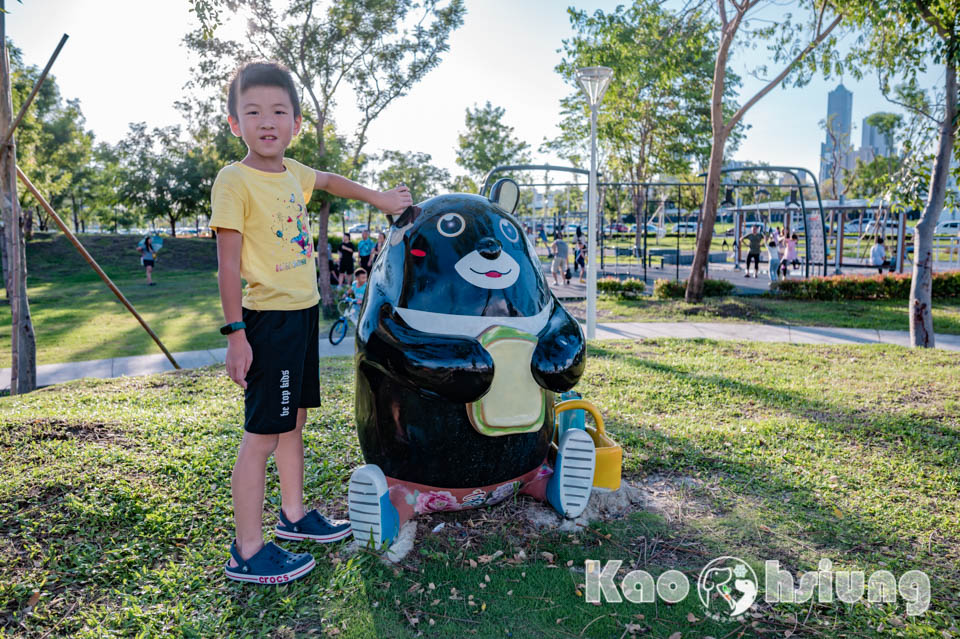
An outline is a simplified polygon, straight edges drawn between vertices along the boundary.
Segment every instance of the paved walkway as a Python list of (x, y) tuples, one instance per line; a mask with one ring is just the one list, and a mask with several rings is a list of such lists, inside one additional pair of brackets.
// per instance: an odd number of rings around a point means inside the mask
[[(909, 346), (908, 332), (867, 329), (793, 326), (745, 323), (698, 322), (626, 322), (598, 324), (597, 339), (702, 338), (720, 340), (735, 340), (805, 344), (864, 344), (877, 343)], [(163, 354), (148, 355), (38, 366), (38, 386), (47, 386), (85, 377), (106, 378), (149, 374), (173, 370), (172, 366)], [(194, 368), (221, 363), (225, 360), (226, 348), (175, 353), (174, 356), (182, 368)], [(335, 348), (325, 339), (320, 340), (320, 357), (353, 355), (355, 342), (349, 337)], [(937, 334), (936, 339), (937, 348), (960, 352), (960, 335)], [(0, 390), (8, 390), (10, 385), (10, 369), (0, 369)]]

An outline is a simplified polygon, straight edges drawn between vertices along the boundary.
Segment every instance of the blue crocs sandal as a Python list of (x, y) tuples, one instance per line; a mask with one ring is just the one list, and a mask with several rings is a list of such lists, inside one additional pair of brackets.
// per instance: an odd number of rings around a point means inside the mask
[(280, 523), (276, 524), (275, 533), (278, 538), (297, 541), (304, 540), (310, 540), (325, 543), (330, 543), (344, 539), (351, 534), (350, 522), (343, 520), (329, 520), (315, 509), (310, 511), (302, 518), (296, 522), (292, 522), (286, 517), (281, 507), (279, 514)]
[(246, 560), (241, 558), (234, 542), (230, 549), (231, 554), (238, 564), (236, 567), (229, 567), (229, 561), (225, 567), (226, 577), (238, 581), (269, 585), (286, 583), (304, 576), (310, 572), (315, 566), (315, 561), (309, 553), (291, 553), (284, 550), (272, 542), (268, 543), (252, 557)]

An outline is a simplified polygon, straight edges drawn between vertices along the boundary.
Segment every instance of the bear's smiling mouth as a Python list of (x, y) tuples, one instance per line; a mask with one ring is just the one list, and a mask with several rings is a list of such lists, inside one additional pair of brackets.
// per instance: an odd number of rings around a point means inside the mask
[(471, 267), (470, 270), (475, 273), (481, 275), (485, 275), (486, 277), (497, 278), (507, 275), (513, 270), (511, 268), (505, 272), (500, 272), (496, 270), (492, 270), (484, 272), (478, 271)]
[(506, 252), (501, 251), (497, 257), (493, 259), (483, 256), (479, 251), (474, 250), (460, 259), (454, 266), (455, 271), (468, 283), (482, 289), (495, 290), (508, 288), (517, 282), (520, 272), (520, 264)]

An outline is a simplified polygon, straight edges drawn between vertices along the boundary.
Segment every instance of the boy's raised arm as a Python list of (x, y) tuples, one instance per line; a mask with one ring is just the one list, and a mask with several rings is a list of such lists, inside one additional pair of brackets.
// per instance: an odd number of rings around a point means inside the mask
[[(219, 228), (217, 234), (218, 272), (218, 280), (221, 302), (226, 324), (242, 321), (242, 310), (241, 306), (242, 290), (240, 267), (243, 236), (239, 231), (223, 228)], [(245, 330), (241, 329), (227, 335), (228, 345), (225, 364), (228, 374), (232, 380), (245, 389), (247, 385), (245, 378), (252, 362), (252, 350), (247, 340)]]
[(388, 214), (397, 215), (413, 203), (408, 187), (401, 185), (386, 191), (378, 191), (365, 187), (339, 175), (332, 173), (316, 171), (315, 188), (320, 189), (339, 197), (366, 202)]

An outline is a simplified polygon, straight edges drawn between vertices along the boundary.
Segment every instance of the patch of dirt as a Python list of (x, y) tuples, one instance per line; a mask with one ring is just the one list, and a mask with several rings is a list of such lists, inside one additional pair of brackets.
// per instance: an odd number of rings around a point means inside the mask
[(15, 424), (0, 434), (0, 447), (13, 447), (16, 443), (27, 440), (36, 441), (54, 440), (65, 441), (69, 440), (82, 442), (115, 444), (122, 445), (129, 441), (117, 431), (119, 424), (113, 423), (73, 421), (51, 418), (44, 418), (25, 422), (19, 427)]
[(751, 304), (740, 302), (727, 302), (714, 305), (698, 305), (682, 309), (683, 315), (698, 315), (721, 318), (729, 318), (747, 320), (758, 318), (759, 309)]

